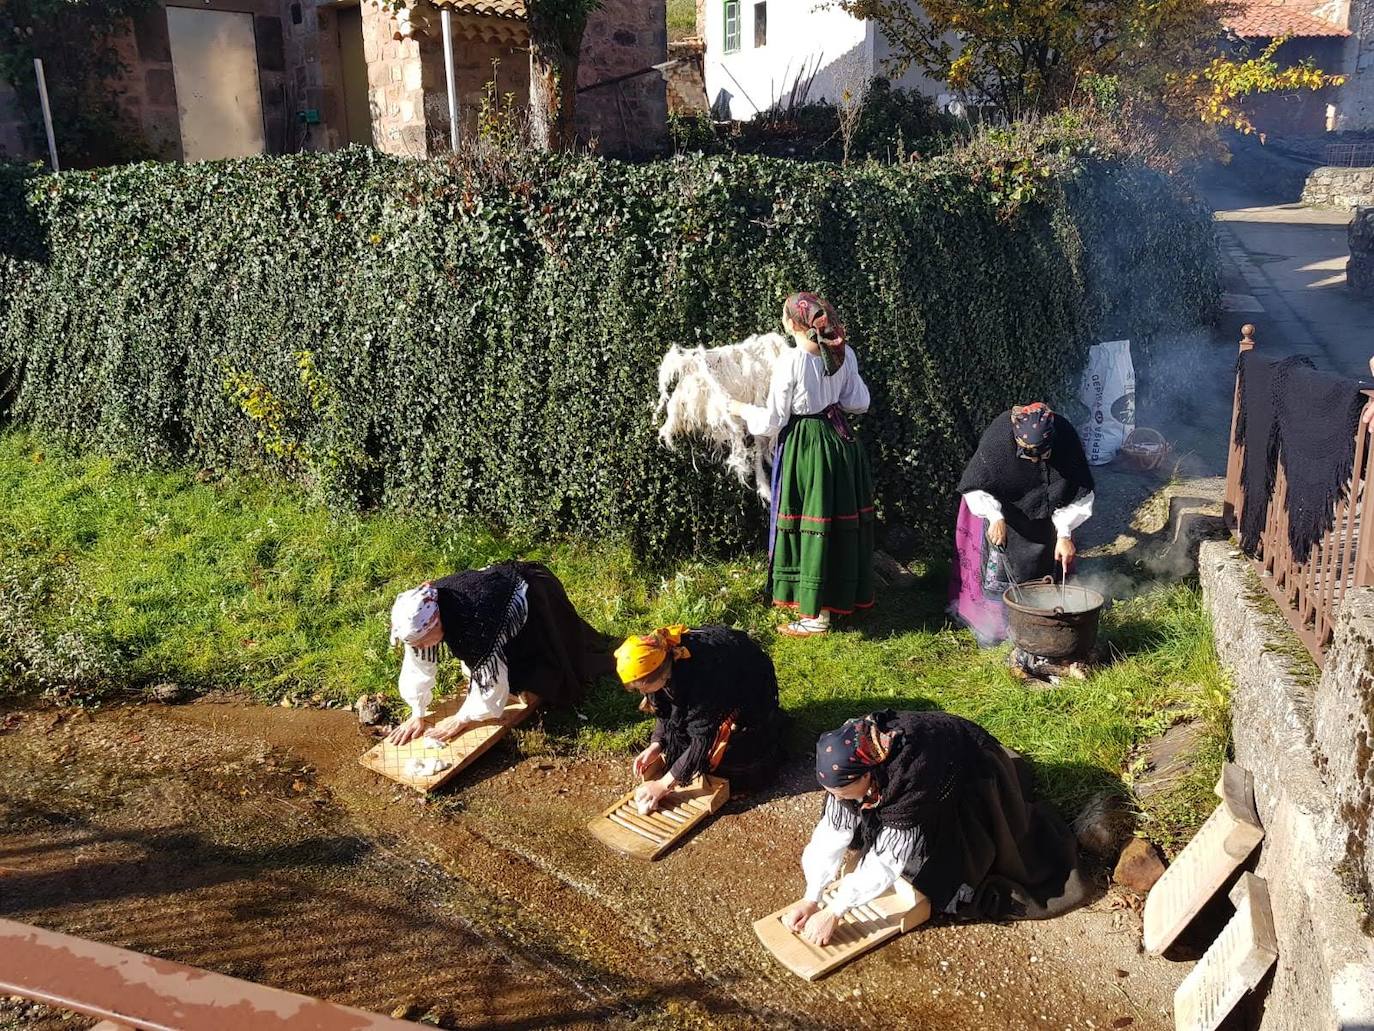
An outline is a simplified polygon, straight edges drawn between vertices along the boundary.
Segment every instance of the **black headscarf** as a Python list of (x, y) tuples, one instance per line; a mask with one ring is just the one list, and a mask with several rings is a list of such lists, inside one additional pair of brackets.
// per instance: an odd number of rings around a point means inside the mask
[(826, 788), (843, 788), (870, 772), (887, 758), (887, 752), (870, 717), (849, 720), (838, 729), (821, 735), (816, 745), (816, 769), (819, 782)]
[(1055, 432), (1055, 419), (1053, 411), (1044, 402), (1035, 402), (1013, 408), (1011, 414), (1013, 433), (1018, 449), (1018, 457), (1029, 460), (1038, 460), (1044, 458), (1052, 451)]

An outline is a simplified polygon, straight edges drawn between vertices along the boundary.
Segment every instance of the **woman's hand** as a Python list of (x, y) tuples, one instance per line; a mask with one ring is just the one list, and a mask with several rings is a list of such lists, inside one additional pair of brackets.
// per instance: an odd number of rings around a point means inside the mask
[(727, 408), (730, 414), (739, 417), (743, 417), (745, 412), (746, 406), (741, 402), (733, 399), (727, 402)]
[(640, 785), (635, 792), (635, 799), (636, 805), (641, 815), (645, 815), (656, 810), (665, 796), (670, 793), (674, 785), (671, 775), (660, 779), (648, 781)]
[(633, 765), (633, 771), (636, 776), (642, 779), (646, 776), (646, 772), (652, 765), (662, 752), (661, 742), (653, 742), (635, 757)]
[(1006, 544), (1007, 530), (1005, 519), (997, 519), (989, 522), (986, 532), (987, 539), (994, 547), (1002, 547)]
[(412, 717), (392, 730), (385, 740), (394, 745), (403, 745), (424, 735), (429, 725), (426, 717), (417, 715)]
[(472, 727), (474, 724), (455, 715), (447, 718), (437, 723), (425, 736), (433, 740), (444, 743), (450, 742)]
[(1054, 554), (1055, 560), (1061, 567), (1067, 567), (1072, 565), (1076, 556), (1076, 547), (1071, 537), (1060, 537), (1057, 541)]
[(805, 900), (797, 903), (782, 914), (780, 918), (783, 925), (791, 932), (795, 934), (800, 934), (808, 921), (820, 908), (819, 904)]
[(827, 909), (820, 909), (809, 917), (802, 932), (802, 937), (818, 946), (824, 946), (828, 944), (833, 935), (839, 919)]

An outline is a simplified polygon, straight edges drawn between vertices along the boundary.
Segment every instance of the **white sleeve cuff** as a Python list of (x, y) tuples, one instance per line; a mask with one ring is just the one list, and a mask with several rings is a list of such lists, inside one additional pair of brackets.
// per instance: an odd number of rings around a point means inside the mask
[(437, 647), (425, 651), (435, 656), (432, 660), (424, 657), (412, 646), (406, 645), (397, 687), (400, 694), (410, 707), (413, 716), (423, 716), (428, 712), (432, 699), (437, 673)]
[(499, 719), (503, 714), (509, 698), (508, 667), (503, 655), (499, 655), (495, 663), (491, 677), (486, 683), (470, 678), (469, 691), (456, 716), (466, 722), (481, 722)]
[(1055, 511), (1051, 516), (1059, 538), (1071, 538), (1074, 531), (1091, 517), (1095, 499), (1095, 495), (1092, 491), (1083, 497)]
[(746, 428), (750, 434), (757, 437), (770, 436), (774, 434), (776, 429), (772, 424), (769, 410), (759, 406), (744, 406), (740, 416), (745, 420)]
[(976, 517), (991, 521), (1003, 519), (1003, 512), (1000, 503), (994, 496), (987, 492), (975, 489), (964, 494), (963, 499), (970, 512)]

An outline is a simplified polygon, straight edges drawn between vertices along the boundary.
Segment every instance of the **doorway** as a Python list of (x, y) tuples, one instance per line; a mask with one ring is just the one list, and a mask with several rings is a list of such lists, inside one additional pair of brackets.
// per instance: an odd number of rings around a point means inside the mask
[(263, 154), (266, 148), (253, 15), (246, 13), (167, 7), (166, 13), (182, 141), (183, 158), (186, 162)]
[(373, 141), (372, 128), (372, 116), (369, 93), (368, 70), (364, 50), (361, 5), (340, 8), (337, 12), (337, 21), (345, 116), (346, 143), (371, 145)]

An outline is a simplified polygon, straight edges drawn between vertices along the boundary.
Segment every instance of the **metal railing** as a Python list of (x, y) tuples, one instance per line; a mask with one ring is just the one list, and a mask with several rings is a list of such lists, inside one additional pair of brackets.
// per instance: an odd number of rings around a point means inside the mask
[(1327, 166), (1360, 168), (1374, 166), (1374, 142), (1361, 142), (1357, 143), (1329, 144), (1324, 147), (1323, 163)]
[(99, 1019), (101, 1031), (135, 1028), (150, 1031), (415, 1031), (419, 1025), (244, 981), (189, 966), (7, 920), (0, 920), (0, 994), (11, 994)]
[[(1264, 587), (1318, 665), (1323, 662), (1343, 600), (1350, 589), (1374, 584), (1374, 532), (1363, 533), (1365, 527), (1374, 527), (1374, 442), (1364, 424), (1357, 428), (1351, 482), (1336, 504), (1334, 523), (1312, 549), (1305, 563), (1296, 562), (1289, 541), (1289, 522), (1286, 507), (1287, 478), (1282, 459), (1278, 462), (1274, 487), (1254, 562)], [(1240, 406), (1239, 382), (1234, 397), (1226, 482), (1224, 516), (1227, 526), (1238, 534), (1243, 505), (1242, 476), (1245, 447), (1235, 442), (1235, 428)], [(1239, 349), (1242, 354), (1255, 348), (1254, 325), (1245, 325)], [(1374, 399), (1372, 390), (1364, 393)]]

